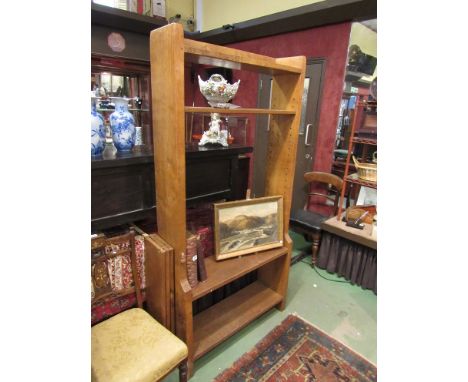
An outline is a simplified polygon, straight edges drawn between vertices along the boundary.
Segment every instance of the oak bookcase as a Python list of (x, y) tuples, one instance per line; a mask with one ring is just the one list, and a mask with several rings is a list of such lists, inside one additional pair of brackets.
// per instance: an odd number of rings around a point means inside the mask
[[(174, 329), (177, 336), (187, 343), (189, 351), (189, 374), (193, 374), (193, 362), (264, 313), (274, 307), (284, 310), (292, 246), (288, 231), (291, 201), (306, 60), (304, 56), (281, 58), (273, 58), (221, 46), (185, 39), (182, 26), (175, 23), (151, 31), (150, 49), (154, 153), (158, 235), (173, 248)], [(284, 246), (241, 257), (218, 261), (211, 257), (206, 258), (208, 279), (192, 289), (187, 281), (185, 261), (186, 239), (186, 186), (185, 113), (203, 113), (270, 114), (270, 126), (266, 167), (265, 196), (283, 195)], [(207, 107), (184, 106), (184, 66), (187, 62), (273, 74), (271, 109), (240, 108), (233, 110), (216, 109)], [(196, 315), (192, 311), (192, 302), (248, 273), (257, 269), (257, 280), (253, 283)]]

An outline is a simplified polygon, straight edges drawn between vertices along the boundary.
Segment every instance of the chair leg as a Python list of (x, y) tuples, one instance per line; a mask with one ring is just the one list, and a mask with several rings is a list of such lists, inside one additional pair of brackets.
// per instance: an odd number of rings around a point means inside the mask
[(312, 263), (315, 267), (316, 261), (317, 263), (317, 258), (319, 247), (321, 235), (320, 231), (319, 233), (315, 232), (311, 234), (312, 238)]
[(187, 382), (188, 378), (188, 359), (186, 359), (180, 363), (179, 366), (179, 381), (182, 382)]

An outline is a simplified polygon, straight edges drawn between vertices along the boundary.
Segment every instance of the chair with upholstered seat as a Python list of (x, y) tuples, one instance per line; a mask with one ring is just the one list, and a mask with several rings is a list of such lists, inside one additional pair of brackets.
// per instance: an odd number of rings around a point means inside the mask
[[(133, 277), (133, 287), (131, 291), (135, 293), (138, 307), (129, 309), (93, 326), (91, 330), (92, 360), (91, 367), (92, 381), (99, 382), (152, 382), (159, 381), (179, 366), (179, 378), (181, 382), (187, 382), (187, 362), (188, 350), (186, 344), (158, 322), (142, 308), (142, 298), (138, 274), (134, 240), (135, 233), (131, 231), (130, 233), (111, 238), (100, 237), (92, 241), (92, 283), (94, 299), (111, 297), (116, 293), (112, 291), (111, 280), (112, 275), (108, 272), (108, 261), (118, 256), (130, 256), (131, 269)], [(128, 288), (120, 292), (120, 294), (129, 294)], [(110, 254), (105, 248), (113, 248)]]
[[(308, 201), (302, 210), (291, 211), (290, 225), (293, 230), (303, 234), (312, 240), (312, 262), (315, 264), (319, 248), (321, 233), (321, 224), (330, 217), (337, 214), (341, 190), (343, 186), (343, 180), (334, 174), (321, 172), (309, 172), (304, 174), (305, 181), (309, 183), (310, 191)], [(309, 209), (314, 207), (314, 211)]]

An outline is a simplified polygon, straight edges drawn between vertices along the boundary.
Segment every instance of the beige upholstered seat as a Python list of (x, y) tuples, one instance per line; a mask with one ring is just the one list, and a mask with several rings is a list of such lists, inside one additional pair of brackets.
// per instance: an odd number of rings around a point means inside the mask
[[(179, 382), (187, 382), (187, 366), (188, 350), (186, 344), (153, 318), (150, 314), (143, 310), (143, 300), (140, 288), (135, 250), (135, 234), (132, 229), (129, 233), (109, 238), (93, 238), (92, 243), (92, 280), (95, 291), (94, 298), (109, 296), (110, 278), (106, 271), (107, 267), (105, 261), (113, 256), (129, 253), (138, 308), (129, 309), (114, 316), (92, 327), (91, 331), (92, 357), (91, 368), (92, 382), (154, 382), (159, 381), (175, 368), (179, 366)], [(113, 248), (113, 254), (106, 254), (103, 248)]]
[(135, 308), (126, 311), (92, 327), (92, 381), (99, 382), (107, 381), (112, 382), (132, 381), (137, 382), (155, 382), (175, 368), (186, 358), (188, 353), (187, 346), (179, 339), (142, 309)]

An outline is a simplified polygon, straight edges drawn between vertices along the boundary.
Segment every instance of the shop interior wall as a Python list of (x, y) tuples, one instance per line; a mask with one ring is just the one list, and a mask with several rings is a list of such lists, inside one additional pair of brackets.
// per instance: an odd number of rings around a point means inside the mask
[(194, 18), (194, 0), (166, 0), (166, 18), (169, 19), (176, 16), (177, 14), (181, 15), (181, 20), (185, 21), (191, 18)]
[[(320, 2), (325, 0), (267, 0), (258, 1), (246, 0), (195, 0), (196, 7), (200, 8), (201, 12), (197, 17), (197, 25), (201, 27), (200, 31), (206, 31), (222, 27), (223, 25), (236, 23), (287, 10), (314, 3)], [(203, 20), (199, 20), (200, 16)]]

